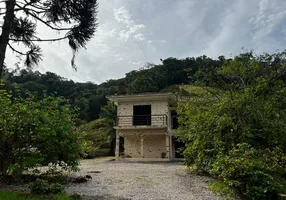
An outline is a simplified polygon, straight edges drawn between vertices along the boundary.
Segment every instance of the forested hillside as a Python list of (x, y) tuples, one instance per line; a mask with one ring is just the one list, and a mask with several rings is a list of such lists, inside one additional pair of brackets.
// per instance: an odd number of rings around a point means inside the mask
[(212, 80), (217, 67), (221, 66), (225, 59), (222, 56), (217, 59), (212, 59), (206, 56), (202, 56), (196, 58), (192, 57), (183, 59), (169, 58), (162, 60), (162, 63), (157, 65), (147, 64), (139, 70), (132, 71), (126, 74), (125, 78), (114, 80), (109, 80), (98, 85), (91, 82), (81, 83), (76, 83), (63, 77), (61, 77), (54, 73), (48, 72), (42, 75), (39, 71), (24, 70), (9, 72), (6, 76), (6, 88), (15, 92), (14, 84), (17, 84), (17, 89), (21, 96), (25, 96), (27, 91), (34, 93), (40, 97), (44, 96), (45, 94), (49, 95), (62, 96), (69, 100), (70, 105), (80, 108), (80, 118), (83, 123), (91, 121), (98, 118), (101, 109), (103, 105), (106, 105), (107, 101), (105, 97), (108, 95), (118, 95), (139, 93), (177, 91), (176, 85), (194, 83), (197, 81), (203, 81), (211, 85), (216, 80)]

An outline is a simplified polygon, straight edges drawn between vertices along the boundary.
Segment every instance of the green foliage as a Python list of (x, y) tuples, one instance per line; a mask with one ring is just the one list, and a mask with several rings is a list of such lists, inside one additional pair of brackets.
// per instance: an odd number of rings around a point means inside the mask
[(226, 199), (230, 200), (235, 198), (235, 193), (232, 188), (227, 185), (221, 181), (214, 181), (210, 184), (209, 188), (211, 191), (226, 198)]
[(241, 144), (237, 144), (227, 155), (219, 155), (213, 165), (213, 169), (210, 170), (210, 174), (219, 177), (227, 186), (235, 189), (237, 193), (247, 197), (250, 199), (273, 199), (277, 198), (277, 194), (282, 188), (282, 176), (286, 173), (285, 169), (286, 165), (286, 157), (283, 153), (279, 147), (271, 151), (268, 149), (261, 150), (257, 150), (249, 145), (245, 143)]
[(161, 158), (166, 158), (166, 153), (164, 152), (161, 153)]
[(57, 97), (63, 97), (70, 100), (70, 106), (79, 108), (79, 119), (76, 124), (83, 124), (98, 119), (102, 108), (107, 104), (107, 99), (104, 97), (111, 95), (120, 95), (138, 93), (163, 92), (176, 92), (181, 84), (195, 83), (197, 81), (205, 80), (206, 77), (201, 75), (195, 75), (207, 71), (211, 71), (209, 77), (214, 74), (217, 67), (222, 65), (222, 61), (209, 58), (205, 56), (196, 57), (180, 59), (174, 58), (169, 58), (162, 60), (162, 63), (157, 65), (149, 64), (139, 70), (135, 70), (127, 73), (125, 77), (117, 80), (109, 80), (98, 85), (90, 82), (82, 83), (76, 83), (71, 80), (68, 80), (53, 73), (49, 72), (42, 74), (37, 71), (27, 70), (13, 71), (7, 74), (8, 79), (6, 81), (6, 90), (12, 90), (14, 97), (15, 91), (12, 84), (18, 84), (20, 93), (22, 98), (26, 98), (26, 91), (30, 91), (32, 93), (37, 93), (39, 97), (43, 97), (45, 95), (53, 95)]
[(53, 183), (51, 186), (51, 193), (54, 194), (59, 194), (64, 193), (64, 189), (62, 185), (58, 183)]
[(0, 107), (0, 123), (1, 127), (0, 132), (0, 169), (2, 175), (9, 173), (21, 174), (24, 170), (35, 167), (38, 164), (50, 163), (52, 165), (57, 165), (65, 169), (77, 170), (79, 156), (82, 151), (82, 147), (84, 142), (82, 133), (76, 128), (72, 119), (76, 119), (74, 112), (66, 102), (66, 100), (62, 98), (46, 97), (42, 99), (38, 99), (32, 96), (26, 99), (16, 98), (12, 101), (10, 99), (11, 96), (5, 91), (1, 89), (0, 94), (1, 109)]
[[(180, 98), (184, 100), (179, 105), (177, 111), (180, 116), (179, 120), (180, 126), (177, 132), (181, 139), (187, 141), (187, 145), (184, 155), (186, 159), (186, 163), (194, 170), (198, 172), (210, 173), (223, 180), (224, 184), (235, 189), (245, 196), (251, 199), (266, 199), (280, 190), (280, 184), (285, 178), (284, 162), (286, 150), (286, 98), (285, 59), (286, 51), (272, 55), (268, 55), (254, 56), (253, 53), (249, 53), (240, 55), (231, 60), (224, 60), (224, 64), (220, 67), (218, 67), (212, 77), (207, 74), (208, 79), (201, 83), (206, 92), (201, 92), (196, 95), (189, 95), (189, 98)], [(245, 143), (249, 145), (249, 152), (251, 149), (255, 152), (251, 158), (239, 157), (229, 152), (235, 151), (233, 145)], [(211, 80), (216, 80), (220, 80), (213, 84), (217, 89), (207, 87)], [(243, 185), (242, 182), (249, 183), (249, 185)], [(201, 71), (197, 74), (202, 75)], [(217, 169), (218, 165), (222, 167)]]
[(99, 119), (90, 122), (81, 126), (81, 129), (84, 130), (85, 134), (85, 139), (87, 143), (85, 150), (86, 157), (91, 158), (93, 158), (96, 153), (97, 149), (110, 148), (110, 153), (108, 154), (113, 154), (114, 150), (115, 134), (114, 125), (116, 120), (117, 114), (117, 109), (115, 105), (111, 102), (108, 102), (106, 106), (102, 107)]
[(37, 179), (37, 180), (29, 185), (30, 192), (33, 194), (47, 194), (51, 193), (51, 191), (50, 184), (45, 180)]
[(43, 195), (56, 194), (64, 193), (64, 189), (62, 185), (58, 183), (52, 183), (52, 184), (45, 180), (40, 179), (36, 179), (36, 181), (30, 184), (29, 187), (31, 193), (34, 194), (39, 194)]
[(105, 146), (109, 146), (108, 136), (106, 132), (104, 131), (102, 119), (97, 119), (81, 126), (80, 128), (85, 132), (85, 136), (84, 137), (86, 141), (86, 145), (84, 150), (85, 154), (84, 158), (85, 157), (86, 157), (90, 158), (91, 156), (97, 149), (107, 147)]

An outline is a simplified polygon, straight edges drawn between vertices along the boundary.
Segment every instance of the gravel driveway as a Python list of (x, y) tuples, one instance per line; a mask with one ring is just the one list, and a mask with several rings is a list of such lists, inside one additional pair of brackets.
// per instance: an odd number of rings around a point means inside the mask
[(207, 200), (220, 199), (206, 189), (210, 180), (206, 177), (191, 175), (188, 174), (184, 171), (185, 167), (180, 163), (157, 163), (139, 163), (119, 161), (103, 161), (99, 162), (89, 161), (83, 161), (81, 164), (81, 169), (80, 174), (86, 175), (88, 174), (92, 176), (92, 180), (81, 184), (71, 184), (66, 187), (66, 191), (71, 194), (76, 193), (83, 195), (88, 199), (129, 200), (129, 199), (136, 200), (190, 200), (194, 199), (199, 200)]

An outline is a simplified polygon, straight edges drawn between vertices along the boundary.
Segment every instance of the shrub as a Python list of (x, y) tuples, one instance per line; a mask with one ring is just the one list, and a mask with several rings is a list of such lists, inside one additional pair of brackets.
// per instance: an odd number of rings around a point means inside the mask
[(217, 177), (223, 181), (227, 186), (235, 189), (240, 194), (251, 199), (273, 199), (277, 198), (277, 194), (282, 188), (282, 181), (279, 177), (285, 174), (285, 168), (286, 156), (280, 154), (283, 154), (279, 148), (277, 148), (272, 151), (268, 149), (263, 150), (258, 150), (251, 148), (249, 144), (243, 143), (245, 144), (239, 144), (230, 151), (228, 155), (219, 155), (216, 161), (213, 165), (213, 169), (209, 173)]
[(0, 175), (4, 175), (8, 173), (16, 174), (20, 174), (25, 170), (33, 168), (39, 164), (50, 164), (55, 166), (59, 166), (64, 169), (76, 170), (78, 165), (84, 142), (82, 132), (75, 127), (74, 119), (76, 119), (75, 111), (70, 108), (65, 99), (61, 98), (47, 97), (40, 99), (32, 96), (25, 100), (20, 98), (11, 100), (11, 96), (4, 90), (0, 90), (0, 171)]
[(51, 193), (53, 194), (57, 194), (64, 193), (64, 189), (62, 185), (58, 183), (55, 183), (51, 185)]
[(50, 186), (48, 182), (48, 181), (40, 179), (37, 179), (37, 180), (29, 185), (30, 192), (33, 194), (48, 194), (52, 191), (50, 191)]
[(235, 194), (232, 188), (225, 184), (224, 182), (220, 181), (215, 181), (210, 184), (209, 189), (213, 192), (225, 197), (228, 200), (234, 199), (235, 198)]
[(40, 179), (36, 179), (36, 181), (30, 184), (29, 187), (31, 193), (34, 194), (41, 194), (45, 195), (50, 194), (59, 194), (64, 192), (64, 189), (62, 185), (57, 183), (52, 183), (51, 185), (48, 181)]

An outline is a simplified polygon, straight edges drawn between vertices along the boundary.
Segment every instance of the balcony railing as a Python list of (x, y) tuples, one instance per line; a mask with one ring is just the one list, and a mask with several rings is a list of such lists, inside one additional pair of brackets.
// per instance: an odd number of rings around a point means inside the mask
[(168, 124), (168, 119), (167, 115), (137, 115), (131, 116), (133, 115), (128, 115), (126, 116), (118, 116), (116, 126), (121, 127), (146, 126), (154, 127), (167, 126)]

